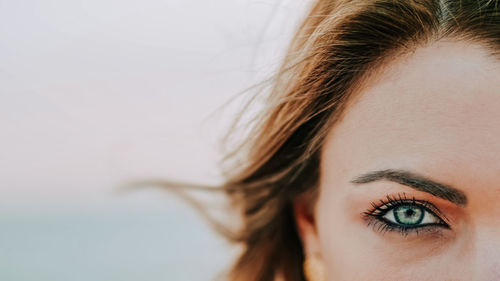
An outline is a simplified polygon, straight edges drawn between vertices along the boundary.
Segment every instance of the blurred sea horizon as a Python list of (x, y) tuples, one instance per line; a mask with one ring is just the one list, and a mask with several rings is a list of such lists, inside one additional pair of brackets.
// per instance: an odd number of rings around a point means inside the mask
[[(137, 205), (132, 208), (117, 208), (112, 211), (73, 210), (59, 211), (54, 210), (35, 213), (0, 214), (0, 280), (11, 281), (58, 281), (119, 280), (123, 281), (142, 280), (180, 280), (184, 281), (217, 280), (217, 272), (221, 272), (230, 264), (232, 248), (225, 240), (218, 236), (191, 206), (181, 203), (173, 198), (166, 198), (165, 194), (150, 193), (146, 196), (142, 195), (138, 197), (142, 204), (149, 202), (155, 207), (150, 206), (140, 209)], [(130, 194), (128, 201), (134, 200), (134, 194)]]

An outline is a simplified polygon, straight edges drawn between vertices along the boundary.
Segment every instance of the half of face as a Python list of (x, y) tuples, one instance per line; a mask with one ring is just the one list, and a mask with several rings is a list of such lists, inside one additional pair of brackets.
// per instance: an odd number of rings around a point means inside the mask
[(349, 103), (343, 119), (332, 128), (323, 146), (319, 198), (313, 214), (307, 214), (304, 208), (296, 208), (296, 217), (306, 252), (321, 256), (329, 280), (500, 280), (500, 61), (479, 44), (447, 40), (443, 40), (420, 48), (410, 55), (398, 58), (388, 63), (367, 80)]

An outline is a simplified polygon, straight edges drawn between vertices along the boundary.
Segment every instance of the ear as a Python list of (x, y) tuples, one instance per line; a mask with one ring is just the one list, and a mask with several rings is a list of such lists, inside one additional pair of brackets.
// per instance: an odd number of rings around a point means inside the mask
[(295, 219), (300, 238), (301, 238), (304, 251), (305, 254), (310, 256), (321, 257), (320, 245), (317, 230), (314, 210), (313, 201), (309, 196), (305, 196), (295, 200), (293, 204)]

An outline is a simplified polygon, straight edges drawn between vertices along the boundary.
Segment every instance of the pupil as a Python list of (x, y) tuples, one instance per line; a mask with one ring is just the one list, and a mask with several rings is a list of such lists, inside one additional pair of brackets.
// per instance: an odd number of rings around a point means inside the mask
[(407, 212), (405, 213), (407, 217), (410, 217), (414, 215), (415, 213), (413, 209), (409, 209), (405, 211)]

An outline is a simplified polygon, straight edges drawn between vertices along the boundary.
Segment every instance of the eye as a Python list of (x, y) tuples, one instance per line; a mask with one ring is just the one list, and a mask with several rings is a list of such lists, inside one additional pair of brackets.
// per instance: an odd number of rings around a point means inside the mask
[(438, 228), (451, 228), (441, 217), (443, 217), (447, 220), (443, 213), (431, 203), (427, 201), (406, 198), (404, 192), (403, 195), (387, 196), (387, 199), (372, 203), (372, 208), (363, 213), (364, 217), (368, 224), (374, 226), (374, 229), (381, 232), (386, 231), (396, 231), (405, 236), (409, 233), (413, 231), (418, 234), (421, 232), (433, 232), (438, 230)]
[(392, 223), (407, 226), (415, 226), (431, 224), (437, 224), (442, 221), (433, 213), (427, 210), (423, 207), (415, 204), (403, 204), (386, 211), (386, 213), (381, 217)]

